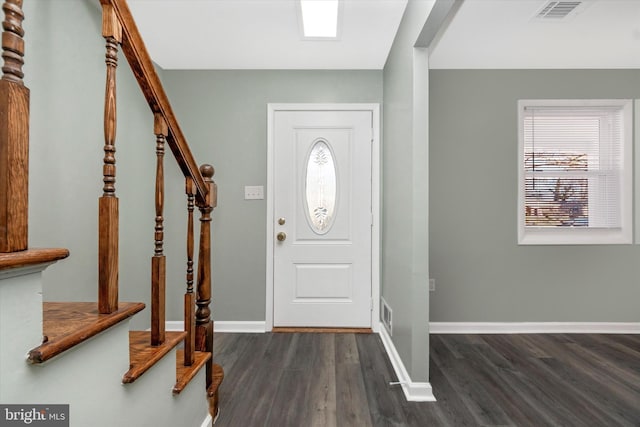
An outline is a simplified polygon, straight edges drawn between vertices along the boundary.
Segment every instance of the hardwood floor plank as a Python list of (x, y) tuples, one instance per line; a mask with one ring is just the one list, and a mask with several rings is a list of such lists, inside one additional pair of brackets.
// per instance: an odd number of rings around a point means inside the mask
[[(266, 350), (274, 338), (273, 334), (237, 334), (239, 341), (246, 341), (242, 352), (235, 354), (236, 359), (229, 371), (224, 362), (231, 356), (228, 352), (225, 357), (216, 358), (216, 362), (221, 364), (225, 370), (225, 381), (219, 391), (219, 400), (220, 414), (216, 423), (216, 427), (246, 425), (248, 419), (253, 417), (255, 408), (263, 404), (262, 399), (268, 399), (272, 396), (272, 392), (265, 395), (265, 390), (258, 390), (256, 386), (264, 376), (260, 375), (262, 363), (265, 356)], [(239, 400), (238, 396), (243, 396)]]
[(309, 402), (304, 406), (309, 413), (306, 418), (309, 420), (307, 425), (313, 427), (336, 427), (338, 406), (336, 381), (337, 371), (337, 355), (335, 346), (337, 334), (323, 334), (313, 340), (313, 346), (312, 350), (314, 355), (310, 369), (311, 377), (309, 384)]
[(624, 346), (619, 347), (604, 335), (582, 335), (579, 340), (581, 347), (588, 355), (591, 358), (608, 371), (612, 372), (618, 380), (624, 383), (635, 391), (640, 393), (640, 352)]
[(388, 386), (396, 378), (380, 339), (376, 334), (356, 334), (268, 333), (264, 334), (216, 334), (215, 360), (225, 368), (226, 378), (221, 388), (221, 414), (215, 427), (302, 427), (311, 426), (346, 427), (391, 426), (414, 427), (449, 427), (488, 425), (511, 425), (521, 427), (594, 426), (640, 426), (640, 392), (637, 387), (640, 341), (638, 336), (552, 334), (548, 335), (430, 335), (430, 382), (438, 402), (406, 402), (401, 386)]
[[(544, 415), (544, 419), (551, 425), (586, 425), (593, 420), (588, 407), (576, 414), (570, 408), (576, 405), (580, 407), (585, 405), (584, 401), (575, 397), (575, 393), (569, 390), (558, 388), (558, 380), (549, 376), (543, 365), (539, 364), (540, 360), (545, 358), (532, 357), (533, 354), (542, 354), (537, 350), (532, 348), (533, 344), (527, 339), (523, 339), (520, 335), (507, 336), (501, 335), (493, 339), (492, 346), (511, 363), (513, 371), (516, 375), (513, 387), (522, 395), (527, 397), (527, 401), (534, 406), (537, 411)], [(570, 403), (568, 408), (566, 402)]]
[[(307, 374), (302, 370), (297, 369), (284, 371), (276, 389), (272, 407), (265, 421), (264, 426), (300, 426), (307, 425), (304, 418), (305, 408), (307, 401), (307, 385), (305, 381)], [(249, 424), (231, 424), (234, 425), (251, 425)]]
[(624, 419), (619, 417), (608, 409), (602, 407), (601, 402), (596, 396), (601, 395), (599, 385), (582, 372), (580, 368), (573, 366), (574, 360), (566, 358), (565, 350), (572, 342), (568, 336), (548, 334), (548, 335), (532, 334), (525, 337), (531, 345), (536, 345), (544, 349), (551, 357), (536, 359), (532, 359), (527, 376), (537, 378), (540, 383), (539, 387), (552, 397), (555, 405), (561, 407), (564, 413), (568, 413), (570, 418), (584, 425), (589, 425), (595, 422), (601, 425), (626, 425)]
[(365, 387), (360, 366), (360, 360), (356, 340), (354, 335), (346, 335), (342, 334), (335, 336), (335, 375), (338, 380), (336, 382), (336, 411), (337, 417), (340, 421), (340, 426), (349, 427), (371, 427), (371, 421), (369, 405), (367, 401)]
[[(514, 425), (530, 425), (534, 424), (543, 425), (544, 415), (529, 403), (519, 389), (512, 384), (509, 380), (515, 380), (513, 373), (513, 366), (493, 351), (485, 336), (478, 335), (479, 340), (473, 347), (475, 351), (472, 362), (472, 369), (478, 373), (477, 380), (482, 383), (487, 394), (491, 396), (496, 405), (504, 412), (505, 424)], [(551, 420), (546, 420), (548, 425), (552, 425)], [(506, 371), (506, 376), (502, 373)]]
[(335, 335), (336, 360), (341, 362), (345, 364), (359, 364), (359, 355), (356, 340), (354, 335), (345, 334)]
[(392, 381), (397, 381), (384, 351), (380, 338), (376, 335), (357, 335), (356, 339), (362, 374), (365, 385), (367, 399), (370, 410), (371, 421), (373, 426), (408, 426), (405, 414), (399, 410), (404, 397), (401, 387), (397, 386), (393, 387), (388, 384)]
[(450, 361), (449, 367), (442, 369), (444, 376), (448, 378), (454, 389), (460, 395), (461, 399), (474, 417), (478, 425), (514, 425), (494, 398), (487, 388), (487, 378), (481, 373), (482, 365), (476, 360), (478, 357), (475, 347), (480, 344), (474, 344), (468, 341), (463, 341), (465, 337), (457, 336), (457, 352), (463, 358)]
[(496, 386), (500, 388), (496, 393), (503, 408), (517, 425), (557, 426), (557, 420), (549, 415), (540, 401), (539, 395), (541, 391), (536, 388), (519, 369), (508, 360), (495, 348), (494, 335), (485, 335), (484, 339), (488, 346), (481, 348), (479, 353), (493, 373), (497, 382)]
[(308, 425), (310, 420), (311, 388), (311, 382), (315, 380), (315, 373), (313, 369), (319, 335), (313, 334), (296, 333), (292, 334), (282, 334), (291, 337), (290, 355), (277, 385), (272, 405), (266, 420), (265, 426), (297, 426)]
[(544, 336), (536, 335), (530, 339), (545, 342), (549, 352), (554, 354), (554, 361), (548, 361), (545, 365), (551, 368), (568, 388), (575, 390), (575, 395), (583, 397), (584, 401), (592, 403), (580, 408), (580, 413), (590, 413), (595, 416), (594, 412), (599, 411), (601, 415), (615, 419), (618, 425), (625, 425), (636, 426), (640, 425), (640, 399), (639, 395), (615, 380), (611, 371), (606, 371), (593, 360), (586, 356), (577, 343), (570, 338), (551, 335)]
[(411, 415), (407, 418), (415, 423), (415, 425), (420, 425), (423, 411), (432, 410), (435, 412), (436, 420), (430, 425), (447, 427), (470, 426), (475, 425), (475, 420), (455, 391), (440, 369), (437, 365), (433, 365), (430, 370), (431, 376), (431, 384), (437, 384), (438, 390), (436, 395), (437, 403), (433, 404), (428, 404), (420, 403), (411, 408)]

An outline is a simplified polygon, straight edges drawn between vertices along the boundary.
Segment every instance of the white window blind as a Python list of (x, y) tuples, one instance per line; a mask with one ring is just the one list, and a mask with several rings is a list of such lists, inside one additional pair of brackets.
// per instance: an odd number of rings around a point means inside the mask
[[(538, 230), (550, 238), (537, 243), (554, 243), (553, 230), (613, 230), (620, 232), (630, 216), (630, 201), (626, 199), (631, 183), (627, 156), (630, 157), (630, 133), (625, 128), (625, 117), (631, 102), (621, 101), (594, 101), (558, 101), (546, 103), (521, 101), (520, 119), (521, 131), (520, 158), (521, 184), (519, 202), (525, 206), (519, 206), (521, 234)], [(570, 233), (563, 233), (562, 243), (571, 243)]]

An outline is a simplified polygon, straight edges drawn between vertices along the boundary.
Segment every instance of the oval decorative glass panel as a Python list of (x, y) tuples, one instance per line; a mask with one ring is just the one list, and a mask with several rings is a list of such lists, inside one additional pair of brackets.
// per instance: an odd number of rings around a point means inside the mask
[(310, 151), (307, 163), (305, 182), (307, 212), (310, 225), (313, 230), (318, 234), (324, 234), (329, 231), (333, 221), (336, 207), (337, 183), (337, 179), (336, 166), (332, 152), (326, 141), (322, 139), (318, 139), (314, 144)]

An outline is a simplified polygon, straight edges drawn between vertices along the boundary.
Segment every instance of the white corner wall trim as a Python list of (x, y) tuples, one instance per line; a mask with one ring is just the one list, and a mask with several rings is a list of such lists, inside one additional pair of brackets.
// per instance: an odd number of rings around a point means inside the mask
[(200, 427), (210, 427), (213, 425), (212, 420), (212, 419), (211, 415), (207, 415), (207, 416), (202, 423)]
[(516, 334), (539, 333), (590, 333), (613, 334), (640, 334), (640, 322), (430, 322), (429, 329), (431, 334)]
[(378, 328), (380, 336), (388, 356), (407, 400), (408, 401), (417, 401), (421, 402), (430, 401), (436, 401), (430, 383), (426, 382), (413, 382), (410, 377), (392, 341), (385, 328)]
[[(264, 321), (214, 321), (214, 332), (233, 333), (264, 333), (266, 322)], [(184, 331), (184, 321), (167, 321), (165, 327), (166, 331)]]

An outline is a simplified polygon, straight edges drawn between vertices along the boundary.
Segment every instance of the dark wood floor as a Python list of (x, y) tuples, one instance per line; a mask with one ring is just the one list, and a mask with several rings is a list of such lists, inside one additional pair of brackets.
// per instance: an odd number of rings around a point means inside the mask
[(387, 385), (396, 379), (377, 334), (326, 334), (276, 333), (271, 334), (216, 334), (215, 343), (216, 362), (223, 366), (226, 373), (220, 396), (221, 413), (215, 427), (400, 426), (622, 426), (640, 426), (640, 335), (537, 335), (431, 335), (430, 381), (438, 402), (406, 402), (400, 387)]

